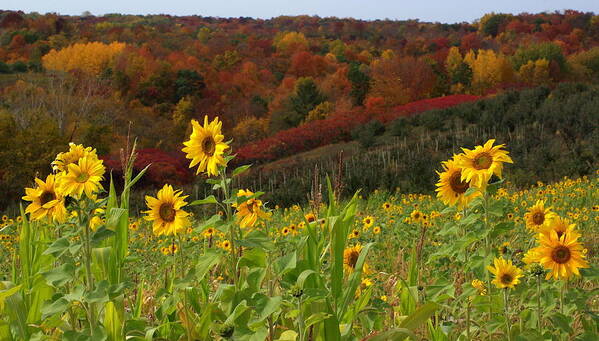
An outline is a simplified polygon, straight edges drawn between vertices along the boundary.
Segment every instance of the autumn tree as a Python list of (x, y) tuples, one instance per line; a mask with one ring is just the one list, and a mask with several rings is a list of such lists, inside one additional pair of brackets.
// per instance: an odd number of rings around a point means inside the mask
[(288, 55), (292, 55), (293, 53), (298, 51), (307, 50), (309, 43), (303, 33), (293, 32), (285, 32), (277, 34), (274, 41), (274, 46), (278, 52)]
[(305, 122), (307, 122), (324, 119), (328, 117), (328, 115), (332, 113), (335, 109), (334, 104), (328, 101), (326, 101), (317, 105), (314, 109), (309, 112), (305, 120)]
[(363, 103), (370, 89), (370, 77), (366, 73), (361, 70), (360, 64), (355, 63), (351, 63), (349, 69), (347, 73), (347, 77), (351, 82), (351, 90), (350, 95), (352, 99), (352, 103), (356, 106), (360, 106), (364, 104)]
[(293, 93), (283, 101), (279, 109), (271, 114), (270, 123), (270, 127), (271, 131), (276, 131), (298, 126), (315, 107), (326, 100), (326, 96), (323, 95), (312, 78), (307, 77), (305, 78), (300, 78), (296, 81)]
[(513, 68), (508, 58), (500, 54), (496, 54), (493, 50), (479, 50), (475, 58), (468, 54), (466, 60), (472, 71), (472, 88), (477, 93), (483, 93), (487, 90), (496, 86), (502, 83), (507, 83), (513, 81), (514, 71), (513, 73)]
[[(518, 49), (512, 57), (511, 59), (515, 69), (519, 70), (521, 66), (526, 64), (530, 61), (535, 61), (541, 59), (547, 60), (550, 64), (550, 69), (551, 76), (554, 80), (558, 80), (566, 68), (566, 59), (559, 45), (552, 42), (547, 42), (545, 43), (535, 44), (527, 46), (523, 46)], [(553, 64), (555, 67), (552, 68)]]
[(65, 48), (58, 51), (53, 49), (41, 59), (44, 67), (49, 70), (66, 71), (79, 70), (94, 75), (99, 75), (105, 68), (109, 67), (110, 63), (114, 60), (115, 56), (122, 52), (126, 46), (124, 43), (114, 42), (109, 44), (105, 44), (100, 42), (91, 42), (86, 44), (78, 43)]
[(436, 77), (430, 64), (426, 61), (420, 58), (409, 56), (404, 58), (396, 57), (389, 59), (381, 58), (373, 62), (371, 75), (372, 79), (372, 89), (370, 95), (374, 97), (381, 97), (385, 99), (386, 106), (394, 106), (401, 105), (419, 98), (425, 98), (430, 96), (436, 83)]
[(240, 121), (232, 130), (233, 137), (236, 144), (241, 145), (246, 143), (264, 138), (268, 136), (269, 124), (268, 119), (264, 118), (257, 118), (253, 116), (250, 116)]
[(535, 61), (529, 61), (528, 63), (521, 66), (518, 73), (520, 80), (529, 84), (536, 85), (547, 85), (551, 82), (551, 78), (549, 72), (549, 62), (545, 59), (539, 59)]

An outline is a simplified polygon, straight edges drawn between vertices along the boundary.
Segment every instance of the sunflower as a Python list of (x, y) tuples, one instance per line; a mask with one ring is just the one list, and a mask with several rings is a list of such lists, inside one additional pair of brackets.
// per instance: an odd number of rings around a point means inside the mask
[(84, 157), (94, 160), (98, 159), (96, 152), (96, 150), (91, 147), (85, 147), (82, 145), (77, 145), (71, 142), (69, 145), (69, 152), (62, 152), (58, 154), (53, 162), (51, 163), (53, 171), (58, 172), (64, 172), (68, 171), (68, 166), (71, 164), (76, 164), (78, 160)]
[(571, 233), (579, 235), (575, 230), (576, 224), (571, 223), (565, 218), (560, 217), (556, 215), (552, 220), (547, 223), (539, 232), (543, 234), (549, 235), (553, 230), (557, 233), (558, 238), (562, 238), (562, 235)]
[(389, 210), (391, 208), (391, 204), (387, 202), (386, 202), (382, 204), (382, 208), (385, 210)]
[(536, 248), (534, 260), (539, 263), (545, 268), (552, 271), (546, 275), (546, 280), (552, 277), (555, 279), (568, 278), (573, 274), (579, 276), (579, 268), (588, 268), (589, 265), (585, 259), (586, 257), (583, 246), (578, 240), (580, 234), (575, 232), (564, 234), (560, 237), (556, 231), (552, 231), (548, 234), (539, 234), (539, 241), (540, 246)]
[(231, 249), (231, 242), (229, 240), (225, 240), (220, 243), (220, 247), (225, 250), (230, 251)]
[(58, 176), (57, 181), (59, 184), (59, 191), (64, 195), (68, 195), (79, 198), (84, 191), (88, 198), (94, 199), (94, 193), (95, 193), (103, 189), (100, 183), (103, 179), (103, 175), (105, 171), (102, 160), (95, 159), (92, 157), (83, 157), (76, 162), (68, 165), (68, 171), (62, 173)]
[(454, 158), (454, 159), (442, 162), (443, 172), (436, 172), (439, 176), (439, 180), (436, 185), (437, 196), (445, 205), (452, 206), (457, 205), (460, 210), (469, 204), (476, 196), (480, 196), (480, 192), (476, 192), (466, 196), (465, 194), (470, 186), (469, 182), (462, 180), (462, 170), (458, 165)]
[(526, 223), (526, 227), (530, 230), (534, 232), (538, 232), (550, 221), (556, 217), (556, 214), (552, 212), (550, 208), (545, 208), (545, 201), (539, 200), (534, 204), (536, 205), (531, 206), (527, 212), (524, 216)]
[(316, 216), (312, 213), (309, 213), (305, 215), (305, 218), (308, 223), (314, 222), (316, 220)]
[(188, 213), (181, 209), (187, 204), (184, 199), (188, 196), (183, 196), (181, 191), (174, 191), (173, 187), (168, 184), (158, 191), (156, 198), (147, 195), (145, 198), (149, 210), (144, 212), (148, 215), (143, 218), (149, 221), (153, 221), (153, 231), (156, 236), (165, 235), (176, 234), (184, 229), (189, 225)]
[(375, 234), (379, 234), (381, 232), (381, 228), (379, 226), (375, 226), (373, 229), (373, 233)]
[(358, 238), (360, 234), (358, 230), (354, 229), (353, 229), (349, 236), (349, 238)]
[(203, 233), (204, 237), (209, 238), (213, 237), (216, 231), (215, 228), (211, 227), (208, 227)]
[(362, 223), (363, 221), (364, 228), (369, 228), (373, 225), (374, 221), (374, 218), (371, 216), (367, 216), (363, 219)]
[(191, 159), (190, 168), (194, 167), (195, 165), (199, 164), (196, 174), (204, 172), (209, 176), (218, 175), (218, 165), (226, 166), (226, 162), (223, 156), (224, 151), (230, 147), (223, 141), (224, 137), (221, 132), (222, 122), (219, 122), (218, 117), (209, 123), (208, 116), (204, 116), (204, 126), (199, 124), (195, 119), (191, 121), (193, 130), (189, 141), (182, 143), (186, 146), (181, 150), (186, 153), (186, 158)]
[[(262, 201), (255, 198), (252, 198), (245, 201), (240, 204), (232, 204), (237, 209), (237, 213), (236, 213), (239, 224), (241, 228), (253, 227), (258, 219), (259, 218), (266, 218), (269, 216), (266, 212), (262, 211)], [(249, 190), (244, 190), (240, 189), (236, 197), (249, 197), (255, 194)]]
[(508, 253), (509, 253), (510, 249), (510, 244), (509, 242), (505, 242), (500, 246), (498, 247), (498, 251), (500, 255), (504, 255)]
[(283, 227), (281, 231), (281, 233), (283, 236), (287, 236), (290, 232), (290, 229), (287, 227)]
[(105, 223), (105, 219), (103, 217), (105, 213), (105, 209), (100, 207), (96, 209), (92, 212), (93, 216), (90, 221), (90, 228), (94, 231), (101, 225)]
[[(46, 177), (46, 181), (36, 178), (35, 181), (38, 187), (34, 188), (25, 188), (26, 195), (21, 199), (32, 202), (26, 208), (25, 213), (29, 213), (33, 220), (38, 220), (46, 217), (50, 220), (60, 222), (64, 221), (67, 215), (63, 196), (57, 191), (56, 176), (51, 174)], [(3, 221), (9, 220), (7, 216), (3, 216)]]
[(422, 219), (422, 212), (421, 212), (418, 210), (413, 210), (410, 215), (411, 221), (415, 222), (420, 222)]
[(511, 260), (506, 260), (502, 258), (494, 258), (494, 266), (487, 266), (487, 270), (494, 274), (495, 278), (492, 282), (498, 288), (513, 288), (520, 282), (519, 278), (523, 276), (521, 269), (513, 265)]
[(472, 287), (476, 289), (478, 291), (479, 295), (483, 296), (487, 294), (487, 291), (485, 287), (484, 282), (478, 279), (474, 279), (471, 283)]
[(477, 146), (472, 150), (461, 148), (465, 152), (456, 156), (455, 159), (457, 163), (462, 169), (461, 180), (469, 182), (471, 186), (482, 188), (486, 187), (487, 182), (491, 177), (494, 174), (500, 178), (502, 177), (503, 163), (513, 163), (512, 159), (508, 156), (508, 152), (503, 149), (504, 144), (493, 146), (495, 139), (490, 139), (482, 146)]
[[(344, 250), (343, 259), (344, 268), (347, 274), (353, 273), (356, 269), (357, 262), (362, 248), (361, 244), (357, 244)], [(364, 262), (363, 269), (365, 273), (369, 273), (368, 265)]]

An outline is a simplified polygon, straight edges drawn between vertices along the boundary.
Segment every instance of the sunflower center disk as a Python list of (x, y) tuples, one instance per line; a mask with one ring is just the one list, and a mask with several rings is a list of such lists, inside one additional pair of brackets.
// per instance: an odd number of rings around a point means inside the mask
[(459, 172), (454, 172), (451, 176), (449, 182), (452, 189), (455, 193), (462, 194), (466, 192), (469, 187), (469, 183), (461, 180), (461, 171), (457, 171)]
[(56, 195), (52, 192), (48, 191), (44, 191), (40, 196), (40, 201), (41, 205), (43, 205), (47, 203), (56, 199)]
[(571, 258), (571, 254), (570, 249), (564, 246), (557, 246), (552, 252), (551, 257), (552, 255), (552, 260), (559, 264), (563, 264), (568, 262)]
[(205, 137), (202, 141), (202, 148), (203, 152), (209, 156), (213, 156), (216, 147), (216, 143), (212, 136), (207, 136), (209, 137)]
[(175, 220), (176, 212), (172, 204), (167, 204), (165, 203), (160, 206), (159, 210), (159, 214), (162, 220), (168, 222), (172, 222)]
[(539, 225), (543, 224), (545, 219), (544, 215), (545, 214), (541, 212), (537, 212), (533, 215), (532, 219), (535, 225)]
[(348, 264), (350, 267), (355, 269), (358, 258), (359, 257), (359, 253), (355, 251), (352, 251), (349, 256), (348, 259)]
[(483, 152), (475, 157), (474, 162), (474, 167), (478, 170), (484, 169), (488, 169), (491, 165), (493, 160), (491, 155), (485, 152)]
[(86, 173), (81, 173), (75, 178), (76, 182), (81, 183), (85, 183), (89, 179), (89, 175)]
[(503, 274), (501, 277), (501, 283), (507, 285), (512, 283), (513, 277), (509, 274)]

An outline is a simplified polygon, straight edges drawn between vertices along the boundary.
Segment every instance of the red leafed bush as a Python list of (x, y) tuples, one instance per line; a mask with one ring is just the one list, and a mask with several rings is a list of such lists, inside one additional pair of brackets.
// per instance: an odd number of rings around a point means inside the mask
[(482, 97), (469, 95), (452, 95), (443, 97), (422, 100), (395, 107), (390, 111), (383, 113), (375, 114), (361, 110), (337, 113), (323, 120), (313, 121), (291, 129), (281, 131), (270, 137), (247, 144), (238, 149), (235, 164), (258, 163), (273, 161), (288, 156), (303, 152), (325, 145), (338, 142), (351, 140), (351, 131), (358, 126), (366, 123), (373, 119), (377, 119), (383, 123), (388, 123), (399, 117), (408, 116), (428, 110), (445, 108), (480, 99)]
[[(147, 165), (151, 165), (136, 187), (158, 187), (165, 184), (180, 185), (186, 184), (191, 182), (193, 175), (182, 153), (168, 153), (159, 149), (147, 148), (149, 149), (141, 149), (137, 151), (137, 156), (134, 163), (134, 175), (144, 169)], [(119, 155), (102, 156), (102, 158), (108, 170), (112, 172), (113, 179), (118, 182), (122, 181), (122, 176), (123, 172)]]
[(446, 108), (455, 106), (464, 103), (475, 101), (481, 99), (481, 96), (469, 95), (459, 95), (453, 95), (428, 99), (416, 101), (392, 108), (391, 110), (381, 114), (375, 115), (375, 118), (383, 123), (388, 123), (400, 117), (410, 116), (419, 113), (429, 110)]

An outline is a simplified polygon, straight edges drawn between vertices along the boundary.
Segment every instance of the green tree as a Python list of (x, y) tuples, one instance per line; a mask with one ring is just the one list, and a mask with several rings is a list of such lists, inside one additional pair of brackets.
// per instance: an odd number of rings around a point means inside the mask
[(297, 113), (298, 117), (301, 117), (300, 121), (304, 119), (310, 111), (311, 111), (318, 105), (326, 100), (326, 98), (320, 91), (314, 81), (311, 77), (307, 77), (303, 78), (300, 78), (296, 81), (294, 94), (290, 98), (290, 100), (293, 110)]
[(176, 92), (177, 100), (179, 100), (186, 96), (191, 96), (200, 97), (200, 91), (204, 89), (206, 85), (205, 84), (204, 79), (200, 74), (193, 70), (179, 70), (177, 73), (177, 77), (175, 81)]
[(360, 64), (352, 63), (348, 71), (348, 78), (351, 82), (352, 86), (350, 94), (354, 106), (359, 106), (363, 105), (365, 99), (370, 89), (370, 77), (360, 70)]
[[(565, 71), (566, 67), (566, 60), (560, 46), (552, 42), (547, 42), (543, 43), (535, 44), (527, 46), (521, 46), (515, 53), (512, 58), (512, 62), (515, 69), (519, 70), (521, 66), (526, 64), (530, 61), (535, 61), (540, 59), (544, 59), (550, 62), (554, 62), (558, 65), (561, 72)], [(558, 76), (554, 74), (554, 78)]]

